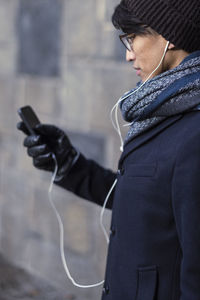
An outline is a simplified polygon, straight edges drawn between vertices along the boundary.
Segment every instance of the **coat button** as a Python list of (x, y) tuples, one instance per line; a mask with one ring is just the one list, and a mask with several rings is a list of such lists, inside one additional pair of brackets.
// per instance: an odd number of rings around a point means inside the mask
[(119, 175), (123, 175), (124, 173), (124, 168), (122, 166), (119, 170), (118, 168), (117, 174)]
[(108, 294), (109, 292), (109, 288), (106, 284), (106, 286), (104, 286), (103, 291), (104, 294)]
[(114, 227), (111, 227), (110, 232), (110, 233), (113, 237), (116, 233), (116, 231)]

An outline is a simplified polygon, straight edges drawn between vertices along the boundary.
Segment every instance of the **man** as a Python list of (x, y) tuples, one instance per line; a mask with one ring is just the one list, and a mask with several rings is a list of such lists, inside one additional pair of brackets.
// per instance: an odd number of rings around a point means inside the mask
[[(36, 167), (50, 171), (54, 171), (54, 162), (51, 152), (55, 154), (58, 164), (58, 171), (55, 183), (60, 186), (102, 206), (114, 182), (116, 186), (108, 201), (107, 207), (112, 209), (112, 217), (110, 239), (105, 280), (102, 299), (119, 300), (200, 300), (200, 183), (200, 115), (199, 111), (200, 97), (200, 5), (198, 0), (122, 0), (115, 10), (112, 20), (115, 27), (126, 34), (119, 36), (127, 49), (126, 57), (133, 65), (141, 79), (137, 87), (124, 95), (118, 102), (125, 120), (130, 123), (129, 131), (123, 145), (123, 152), (119, 162), (119, 168), (117, 174), (100, 166), (91, 160), (87, 160), (82, 154), (78, 154), (63, 131), (52, 125), (41, 125), (36, 128), (38, 135), (26, 137), (24, 144)], [(26, 132), (24, 124), (20, 123), (18, 128)]]

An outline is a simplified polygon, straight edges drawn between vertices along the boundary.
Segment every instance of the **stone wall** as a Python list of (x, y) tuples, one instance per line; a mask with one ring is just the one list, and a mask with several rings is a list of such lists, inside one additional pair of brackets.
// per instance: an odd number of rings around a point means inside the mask
[[(27, 104), (32, 105), (43, 123), (53, 123), (64, 129), (69, 135), (72, 141), (87, 157), (97, 160), (100, 164), (116, 170), (119, 156), (119, 139), (109, 120), (109, 114), (112, 107), (123, 93), (134, 86), (136, 82), (131, 66), (124, 62), (125, 51), (118, 40), (118, 34), (112, 26), (110, 20), (113, 8), (119, 1), (113, 0), (0, 0), (0, 100), (1, 104), (0, 117), (0, 152), (1, 157), (0, 170), (0, 251), (12, 262), (35, 274), (38, 274), (62, 289), (77, 295), (77, 299), (100, 299), (101, 287), (88, 290), (75, 289), (66, 276), (61, 261), (59, 247), (59, 233), (57, 221), (48, 201), (48, 190), (51, 178), (50, 174), (35, 169), (22, 146), (23, 135), (16, 130), (16, 124), (19, 119), (17, 113), (19, 107)], [(65, 249), (71, 271), (76, 280), (84, 284), (92, 283), (104, 279), (107, 246), (98, 223), (100, 208), (79, 198), (55, 186), (52, 197), (64, 221), (65, 235)], [(111, 213), (107, 211), (105, 215), (105, 223), (109, 229)]]

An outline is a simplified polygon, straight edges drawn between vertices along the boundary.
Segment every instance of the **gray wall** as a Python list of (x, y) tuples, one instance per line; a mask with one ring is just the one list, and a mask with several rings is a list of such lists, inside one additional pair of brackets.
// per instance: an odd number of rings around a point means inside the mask
[[(101, 294), (101, 288), (95, 288), (88, 290), (75, 289), (66, 277), (61, 262), (59, 250), (59, 234), (57, 221), (48, 201), (48, 191), (51, 175), (35, 169), (22, 146), (23, 135), (16, 130), (16, 125), (18, 118), (16, 111), (19, 107), (27, 104), (32, 105), (42, 121), (46, 123), (53, 123), (66, 130), (74, 143), (86, 156), (94, 159), (103, 165), (116, 170), (119, 156), (119, 139), (109, 120), (109, 113), (113, 105), (123, 93), (134, 86), (137, 80), (130, 65), (124, 61), (125, 52), (118, 39), (118, 34), (112, 26), (110, 20), (114, 5), (119, 4), (117, 0), (0, 0), (0, 99), (1, 103), (0, 116), (0, 152), (1, 157), (0, 168), (0, 250), (9, 260), (33, 273), (45, 278), (57, 285), (61, 289), (73, 292), (80, 299), (99, 299)], [(107, 248), (103, 235), (100, 230), (98, 221), (100, 208), (81, 199), (55, 186), (53, 193), (53, 199), (64, 221), (65, 233), (65, 250), (73, 276), (81, 283), (86, 284), (101, 280), (104, 276)], [(111, 213), (106, 211), (105, 222), (109, 228)]]

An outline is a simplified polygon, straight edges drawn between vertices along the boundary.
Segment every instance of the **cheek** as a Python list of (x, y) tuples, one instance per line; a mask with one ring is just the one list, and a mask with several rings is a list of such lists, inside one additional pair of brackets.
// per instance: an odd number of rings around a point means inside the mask
[(151, 64), (154, 59), (152, 61), (152, 43), (151, 43), (147, 40), (142, 41), (138, 42), (138, 44), (135, 44), (135, 48), (134, 50), (136, 57), (136, 59), (141, 68), (146, 69), (147, 67), (147, 70), (150, 64)]
[(151, 43), (147, 44), (143, 47), (139, 49), (138, 50), (138, 62), (140, 63), (141, 67), (145, 72), (146, 69), (147, 73), (149, 70), (149, 72), (156, 68), (159, 63), (163, 53), (162, 52), (156, 45), (157, 44), (153, 45)]
[[(149, 75), (158, 65), (162, 57), (164, 50), (162, 43), (162, 42), (159, 38), (151, 37), (153, 36), (149, 37), (139, 37), (135, 39), (134, 51), (135, 53), (136, 61), (135, 65), (140, 68), (141, 68), (142, 76), (145, 77)], [(157, 74), (157, 72), (155, 73), (156, 75), (159, 73), (159, 69)]]
[(142, 70), (147, 70), (151, 68), (152, 61), (152, 57), (151, 52), (150, 50), (146, 50), (149, 48), (140, 48), (142, 49), (138, 49), (138, 52), (136, 58), (137, 56), (137, 59), (139, 66)]

